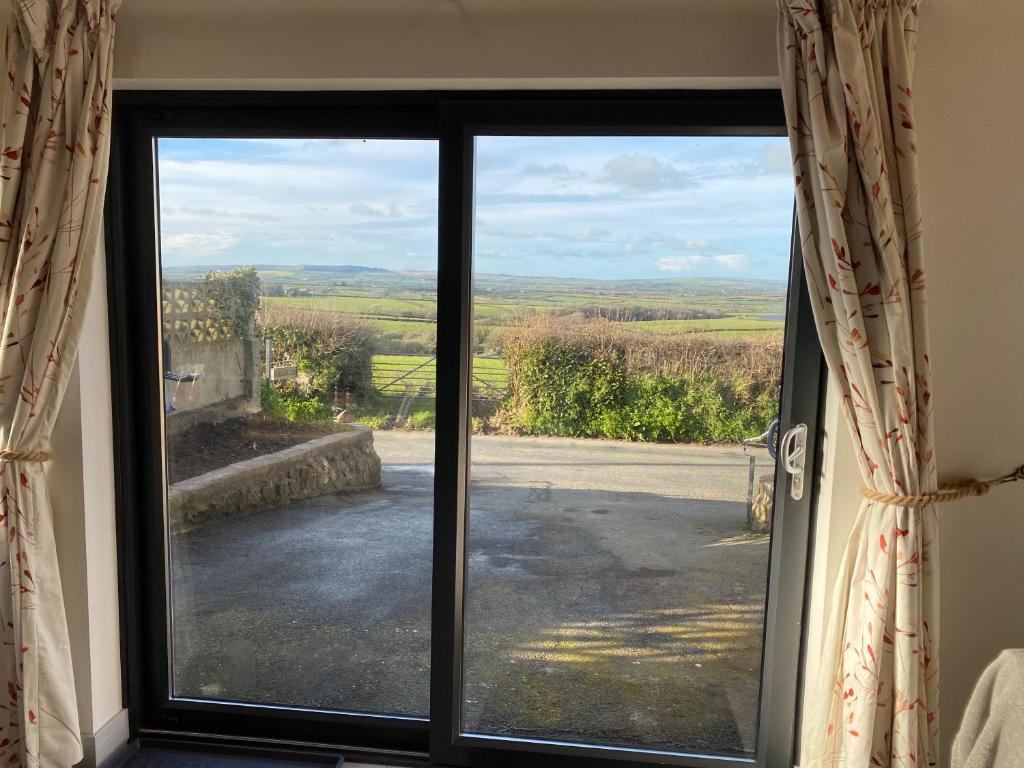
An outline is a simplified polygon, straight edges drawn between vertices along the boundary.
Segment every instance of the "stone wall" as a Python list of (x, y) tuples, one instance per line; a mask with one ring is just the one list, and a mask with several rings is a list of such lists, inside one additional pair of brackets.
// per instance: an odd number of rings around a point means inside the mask
[[(222, 400), (216, 403), (197, 408), (177, 410), (165, 415), (165, 437), (169, 439), (192, 427), (202, 424), (217, 424), (229, 420), (259, 413), (261, 408), (259, 398), (240, 396), (233, 398)], [(168, 384), (173, 387), (173, 382)]]
[(250, 399), (258, 411), (260, 388), (260, 343), (255, 337), (255, 311), (258, 304), (256, 277), (244, 271), (233, 272), (215, 272), (200, 280), (184, 281), (164, 280), (162, 287), (162, 310), (164, 346), (165, 391), (169, 405), (177, 412), (195, 410), (241, 398)]
[(168, 378), (163, 382), (175, 411), (186, 411), (221, 403), (238, 398), (252, 399), (258, 407), (259, 399), (259, 380), (257, 340), (244, 338), (226, 338), (202, 344), (169, 340), (171, 363), (169, 370), (177, 374), (191, 374), (195, 377), (193, 381), (178, 381)]
[(358, 425), (350, 425), (350, 430), (304, 443), (285, 450), (236, 463), (172, 485), (168, 491), (168, 516), (172, 533), (185, 531), (211, 520), (243, 514), (260, 509), (332, 493), (377, 488), (381, 483), (381, 462), (373, 447), (372, 430)]

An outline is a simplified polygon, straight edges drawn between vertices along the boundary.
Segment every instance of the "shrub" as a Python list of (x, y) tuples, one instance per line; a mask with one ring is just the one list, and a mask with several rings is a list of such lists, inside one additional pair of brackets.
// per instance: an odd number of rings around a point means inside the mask
[(261, 407), (264, 413), (296, 422), (314, 423), (327, 421), (333, 418), (333, 411), (320, 394), (313, 392), (305, 391), (300, 387), (292, 385), (284, 385), (274, 386), (264, 381), (261, 390)]
[(664, 307), (653, 307), (642, 305), (600, 305), (581, 305), (554, 310), (553, 314), (565, 316), (575, 316), (579, 319), (601, 319), (623, 323), (628, 322), (662, 320), (685, 320), (719, 318), (725, 316), (723, 313), (694, 308), (675, 309)]
[(774, 339), (728, 341), (695, 335), (661, 336), (641, 333), (601, 320), (571, 323), (536, 317), (532, 322), (504, 332), (502, 348), (508, 364), (509, 393), (496, 422), (524, 433), (579, 437), (602, 437), (642, 441), (733, 442), (762, 432), (774, 418), (778, 407), (781, 341)]
[(375, 430), (381, 430), (388, 429), (392, 423), (392, 417), (385, 411), (376, 410), (368, 412), (355, 414), (355, 418), (356, 422)]
[(350, 391), (356, 396), (365, 398), (372, 393), (372, 355), (376, 336), (371, 327), (363, 321), (351, 315), (316, 310), (276, 307), (265, 303), (257, 317), (258, 334), (273, 343), (276, 357), (293, 360), (306, 377), (310, 390), (318, 393), (325, 405), (336, 389)]

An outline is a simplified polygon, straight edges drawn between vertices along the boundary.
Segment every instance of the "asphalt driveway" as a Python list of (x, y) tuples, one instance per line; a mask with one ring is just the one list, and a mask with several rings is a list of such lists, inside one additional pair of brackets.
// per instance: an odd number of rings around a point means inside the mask
[[(474, 437), (465, 646), (465, 729), (476, 732), (729, 753), (751, 751), (754, 744), (768, 539), (743, 533), (749, 460), (741, 448), (635, 444), (608, 441), (489, 437)], [(329, 496), (211, 524), (173, 538), (175, 691), (182, 695), (408, 715), (428, 714), (433, 434), (383, 431), (374, 436), (384, 467), (381, 491)], [(768, 471), (767, 456), (758, 450), (759, 474)]]

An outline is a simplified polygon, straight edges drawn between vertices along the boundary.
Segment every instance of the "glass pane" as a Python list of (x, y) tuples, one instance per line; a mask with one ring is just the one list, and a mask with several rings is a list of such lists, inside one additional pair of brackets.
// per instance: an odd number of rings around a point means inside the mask
[(473, 407), (462, 731), (470, 733), (749, 757), (755, 749), (774, 470), (765, 435), (778, 417), (792, 201), (789, 152), (785, 138), (709, 137), (486, 137), (476, 139)]
[(177, 696), (420, 717), (428, 715), (429, 686), (437, 208), (437, 145), (435, 141), (172, 139), (158, 141), (164, 399), (172, 625), (171, 691)]

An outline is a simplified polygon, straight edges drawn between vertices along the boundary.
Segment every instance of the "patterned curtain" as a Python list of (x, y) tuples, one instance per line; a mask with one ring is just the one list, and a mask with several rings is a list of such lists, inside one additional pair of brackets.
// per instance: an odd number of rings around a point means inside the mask
[[(779, 59), (787, 123), (793, 157), (800, 237), (819, 337), (854, 440), (865, 487), (903, 495), (931, 492), (936, 488), (912, 79), (918, 21), (918, 0), (780, 0)], [(938, 703), (938, 640), (937, 525), (934, 507), (911, 508), (864, 501), (853, 529), (835, 587), (819, 675), (804, 714), (801, 755), (802, 766), (931, 766), (937, 763)]]
[(0, 758), (4, 766), (70, 766), (82, 758), (72, 666), (44, 470), (51, 432), (79, 344), (83, 310), (78, 295), (87, 293), (100, 236), (109, 147), (111, 67), (115, 12), (120, 0), (14, 0), (12, 21), (6, 33), (6, 76), (0, 128), (0, 309), (3, 329), (0, 344), (0, 535), (0, 614), (0, 671), (8, 694), (0, 718)]

